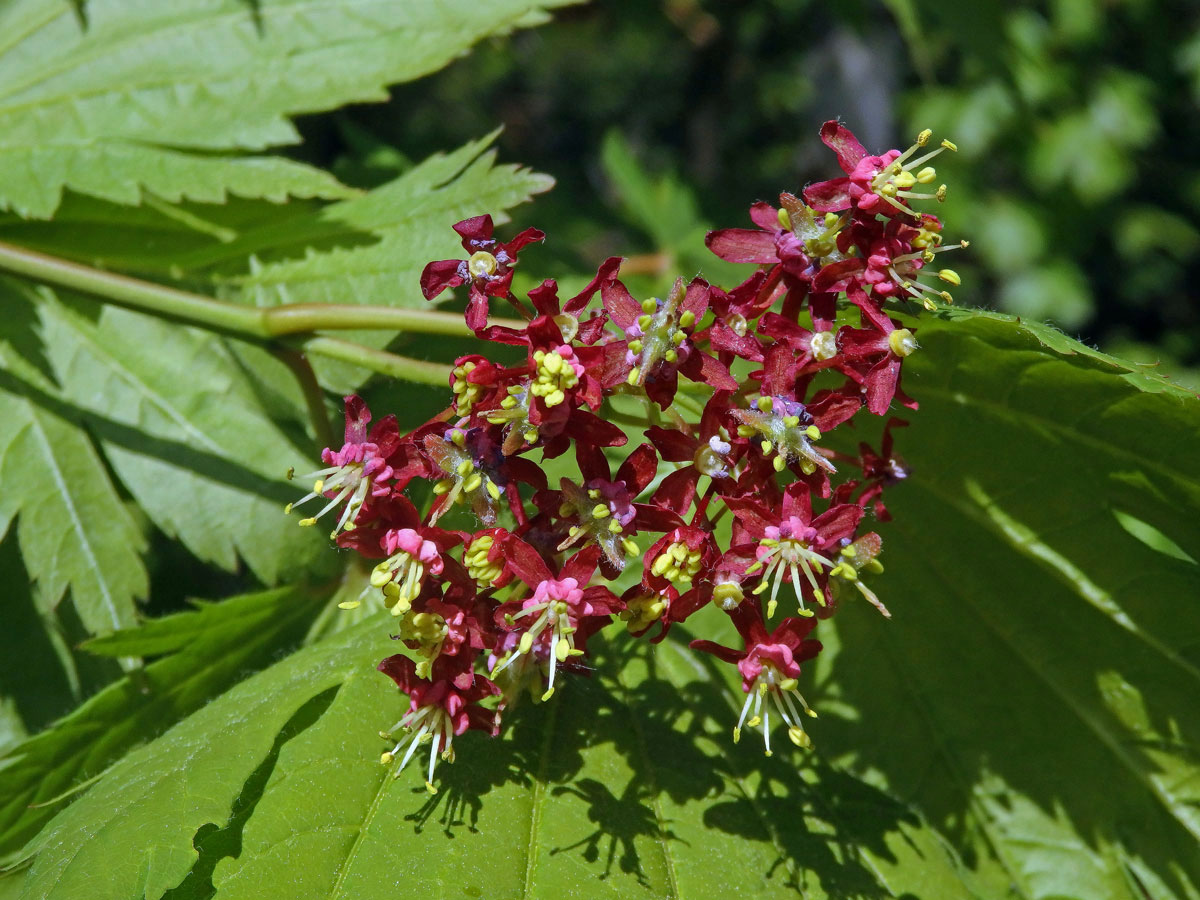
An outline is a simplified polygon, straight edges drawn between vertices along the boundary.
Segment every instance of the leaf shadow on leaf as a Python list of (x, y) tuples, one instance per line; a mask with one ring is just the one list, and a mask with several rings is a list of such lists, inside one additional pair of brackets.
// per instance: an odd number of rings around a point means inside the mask
[[(602, 650), (596, 678), (573, 678), (551, 702), (522, 707), (509, 716), (504, 737), (493, 741), (477, 733), (455, 742), (460, 762), (438, 767), (439, 791), (433, 796), (414, 788), (420, 807), (404, 816), (418, 836), (435, 820), (448, 839), (476, 833), (492, 793), (512, 783), (531, 792), (541, 850), (538, 871), (563, 857), (572, 860), (567, 871), (578, 871), (581, 863), (601, 881), (633, 879), (645, 889), (660, 883), (663, 870), (687, 864), (717, 832), (759, 846), (762, 869), (744, 875), (776, 889), (807, 891), (813, 877), (833, 897), (893, 897), (863, 854), (894, 863), (887, 838), (923, 824), (913, 811), (881, 791), (811, 755), (781, 751), (769, 759), (729, 738), (737, 708), (718, 668), (701, 659), (706, 677), (681, 685), (648, 667), (648, 674), (632, 687), (624, 685), (624, 662)], [(644, 643), (633, 652), (644, 658)]]
[(174, 467), (188, 470), (206, 479), (283, 505), (296, 498), (297, 491), (282, 482), (274, 482), (238, 463), (221, 456), (184, 443), (151, 436), (136, 428), (102, 416), (58, 398), (10, 373), (0, 371), (0, 390), (21, 397), (66, 421), (88, 427), (96, 437), (136, 453), (158, 459)]
[(229, 820), (222, 827), (210, 822), (198, 829), (193, 839), (193, 846), (200, 855), (182, 883), (162, 895), (164, 900), (206, 900), (215, 894), (212, 877), (216, 865), (222, 858), (239, 856), (242, 848), (242, 833), (261, 797), (284, 746), (317, 722), (334, 701), (339, 689), (336, 685), (313, 697), (298, 709), (278, 733), (269, 753), (245, 782), (239, 795), (234, 802)]

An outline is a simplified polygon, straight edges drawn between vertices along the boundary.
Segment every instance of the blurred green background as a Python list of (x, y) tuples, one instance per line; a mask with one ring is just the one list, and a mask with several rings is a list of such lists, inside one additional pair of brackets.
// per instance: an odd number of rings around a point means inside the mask
[(1118, 355), (1161, 364), (1159, 371), (1200, 388), (1200, 308), (1193, 285), (1200, 274), (1200, 3), (1174, 5), (1156, 0), (1059, 0), (1047, 3), (893, 1), (823, 4), (801, 0), (610, 0), (561, 11), (550, 25), (488, 44), (434, 76), (395, 89), (390, 104), (353, 107), (303, 121), (304, 154), (355, 185), (375, 185), (430, 153), (460, 145), (502, 124), (501, 157), (553, 174), (559, 187), (518, 214), (551, 236), (543, 250), (528, 255), (527, 277), (582, 273), (610, 253), (635, 257), (632, 267), (654, 281), (699, 271), (719, 282), (741, 277), (707, 254), (701, 239), (707, 227), (745, 225), (748, 204), (841, 173), (816, 134), (823, 119), (840, 116), (872, 152), (906, 146), (924, 126), (957, 142), (961, 152), (938, 159), (939, 175), (951, 188), (941, 213), (951, 236), (971, 239), (972, 249), (954, 261), (965, 280), (957, 301), (1051, 321), (1070, 334)]

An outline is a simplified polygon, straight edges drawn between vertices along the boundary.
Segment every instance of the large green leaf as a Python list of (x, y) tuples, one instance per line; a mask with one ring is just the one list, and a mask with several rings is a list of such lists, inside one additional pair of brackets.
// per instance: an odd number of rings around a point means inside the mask
[(199, 609), (170, 616), (98, 640), (96, 648), (115, 655), (169, 655), (107, 687), (49, 729), (7, 750), (0, 762), (0, 860), (13, 856), (67, 801), (58, 797), (78, 789), (141, 741), (151, 739), (253, 670), (269, 663), (281, 651), (298, 640), (330, 592), (291, 587), (199, 605)]
[(953, 838), (963, 855), (991, 881), (993, 896), (1106, 898), (1195, 897), (1200, 881), (1200, 537), (1200, 401), (1145, 368), (1122, 364), (1046, 328), (1007, 317), (962, 311), (949, 322), (926, 323), (918, 333), (923, 348), (906, 366), (905, 387), (922, 403), (909, 428), (895, 434), (913, 475), (890, 494), (895, 521), (883, 527), (887, 572), (876, 581), (894, 615), (890, 622), (853, 607), (838, 617), (836, 660), (823, 682), (826, 699), (843, 714), (822, 716), (823, 747), (874, 776), (874, 782), (915, 807)]
[[(919, 888), (930, 898), (970, 896), (969, 877), (943, 843), (909, 808), (845, 772), (820, 764), (799, 773), (789, 760), (767, 760), (729, 745), (728, 725), (735, 712), (727, 686), (679, 645), (667, 645), (651, 665), (639, 651), (616, 676), (611, 658), (596, 681), (574, 680), (558, 702), (518, 712), (507, 736), (494, 745), (478, 734), (463, 739), (458, 765), (444, 765), (441, 792), (428, 796), (417, 773), (380, 767), (374, 731), (400, 714), (400, 698), (393, 685), (370, 665), (388, 648), (377, 642), (384, 625), (376, 618), (258, 675), (120, 764), (38, 837), (25, 896), (69, 896), (84, 885), (95, 898), (155, 898), (182, 881), (177, 897), (208, 897), (231, 898), (280, 894), (300, 898), (420, 896), (693, 896), (900, 895)], [(104, 876), (88, 871), (104, 860)]]
[(458, 0), (341, 0), (332, 3), (309, 0), (182, 0), (168, 4), (132, 0), (18, 0), (0, 7), (0, 202), (26, 216), (49, 217), (66, 188), (122, 203), (137, 204), (146, 189), (163, 198), (222, 202), (228, 193), (282, 200), (288, 195), (334, 197), (351, 193), (326, 173), (277, 157), (247, 157), (228, 153), (297, 142), (297, 134), (287, 116), (386, 98), (385, 86), (433, 72), (484, 36), (540, 22), (545, 10), (571, 0), (498, 0), (484, 4)]
[(106, 306), (95, 325), (59, 304), (44, 302), (39, 305), (46, 350), (66, 398), (83, 409), (117, 475), (153, 521), (169, 535), (178, 538), (199, 558), (233, 571), (241, 557), (264, 583), (293, 580), (316, 567), (329, 568), (328, 540), (314, 529), (303, 529), (282, 513), (287, 501), (299, 498), (302, 488), (285, 482), (285, 472), (311, 455), (290, 443), (259, 407), (256, 388), (219, 338), (129, 311)]
[(73, 604), (87, 630), (100, 633), (135, 624), (135, 599), (147, 595), (147, 576), (139, 554), (146, 548), (142, 533), (116, 491), (99, 456), (79, 424), (80, 413), (61, 399), (57, 387), (35, 361), (26, 299), (6, 284), (0, 284), (0, 298), (6, 310), (0, 329), (0, 482), (0, 532), (6, 531), (14, 517), (25, 568), (38, 583), (40, 600), (47, 611), (56, 607), (69, 587)]
[[(594, 679), (574, 679), (548, 704), (515, 710), (500, 741), (473, 734), (460, 741), (458, 764), (442, 767), (438, 795), (425, 795), (418, 772), (388, 779), (371, 734), (398, 717), (401, 699), (371, 664), (391, 649), (384, 622), (368, 620), (297, 654), (230, 692), (122, 761), (35, 839), (22, 896), (124, 898), (292, 897), (489, 896), (708, 896), (1129, 898), (1195, 897), (1200, 878), (1200, 710), (1195, 702), (1200, 666), (1200, 473), (1190, 446), (1200, 428), (1200, 402), (1145, 373), (1004, 317), (959, 314), (955, 321), (923, 323), (905, 383), (923, 407), (897, 438), (913, 474), (889, 496), (895, 522), (882, 524), (888, 571), (875, 582), (894, 614), (889, 622), (861, 601), (818, 629), (829, 650), (807, 676), (821, 717), (810, 727), (819, 750), (764, 758), (751, 742), (730, 742), (737, 692), (728, 672), (686, 650), (678, 632), (649, 658), (615, 638), (605, 642)], [(705, 633), (726, 623), (711, 609), (692, 626)]]

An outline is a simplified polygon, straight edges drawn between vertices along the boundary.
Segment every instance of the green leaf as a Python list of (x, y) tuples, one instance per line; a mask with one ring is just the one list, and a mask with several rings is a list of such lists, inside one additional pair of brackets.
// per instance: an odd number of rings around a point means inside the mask
[(59, 810), (67, 798), (140, 742), (153, 737), (241, 679), (249, 671), (267, 664), (304, 634), (312, 616), (330, 593), (290, 587), (200, 605), (198, 609), (154, 620), (144, 626), (98, 639), (95, 646), (115, 655), (146, 655), (175, 652), (107, 687), (49, 729), (8, 750), (0, 760), (0, 861), (9, 858)]
[(277, 736), (298, 711), (314, 698), (340, 685), (352, 672), (370, 669), (372, 659), (382, 656), (390, 642), (380, 621), (373, 620), (332, 640), (303, 650), (227, 692), (154, 741), (124, 756), (79, 800), (67, 807), (27, 846), (24, 856), (35, 854), (22, 897), (68, 896), (81, 890), (96, 899), (117, 897), (157, 899), (168, 889), (181, 883), (197, 859), (191, 837), (206, 823), (224, 823), (244, 782), (271, 752)]
[(483, 5), (460, 0), (309, 2), (305, 0), (191, 0), (149, 5), (128, 0), (92, 0), (84, 7), (68, 0), (18, 0), (0, 10), (4, 54), (0, 62), (0, 202), (26, 216), (49, 217), (66, 188), (121, 203), (137, 204), (147, 190), (167, 200), (223, 201), (228, 193), (282, 200), (288, 195), (332, 198), (353, 193), (325, 173), (279, 157), (249, 157), (232, 154), (298, 141), (288, 115), (332, 109), (348, 103), (386, 100), (385, 86), (433, 72), (487, 35), (541, 22), (544, 11), (571, 0), (498, 0)]
[[(388, 648), (363, 638), (383, 631), (377, 618), (296, 656), (247, 682), (119, 765), (39, 837), (26, 891), (69, 893), (85, 882), (93, 898), (156, 898), (182, 880), (175, 897), (210, 897), (209, 874), (218, 898), (261, 897), (282, 891), (294, 898), (421, 896), (553, 897), (583, 893), (597, 897), (774, 896), (868, 894), (894, 897), (919, 888), (927, 898), (972, 896), (968, 876), (942, 842), (905, 806), (847, 773), (820, 764), (799, 774), (788, 759), (769, 760), (728, 740), (734, 697), (712, 670), (676, 644), (664, 645), (651, 667), (640, 653), (615, 677), (611, 657), (598, 682), (574, 678), (553, 703), (518, 711), (506, 736), (495, 743), (476, 733), (460, 739), (457, 765), (441, 764), (439, 794), (427, 795), (419, 772), (380, 767), (374, 731), (400, 715), (399, 692), (370, 665)], [(186, 757), (189, 800), (182, 800), (177, 764)], [(325, 690), (316, 708), (293, 712)], [(88, 871), (100, 858), (107, 860), (101, 877)], [(206, 821), (224, 825), (218, 832), (200, 828)]]
[[(249, 275), (217, 280), (223, 291), (258, 306), (306, 302), (427, 307), (419, 286), (420, 273), (428, 261), (457, 257), (464, 251), (451, 225), (462, 219), (489, 211), (498, 224), (508, 221), (505, 211), (552, 187), (553, 179), (513, 165), (496, 165), (494, 150), (488, 150), (498, 131), (447, 154), (435, 154), (398, 178), (364, 196), (327, 207), (305, 224), (293, 222), (284, 228), (268, 227), (212, 252), (185, 258), (181, 263), (189, 268), (257, 254)], [(358, 368), (320, 361), (314, 366), (323, 385), (342, 394), (356, 390), (370, 374)], [(378, 349), (394, 336), (366, 331), (344, 333), (344, 337)], [(401, 350), (427, 358), (431, 345), (427, 336), (409, 336)], [(357, 246), (312, 250), (313, 243), (340, 238)], [(296, 257), (258, 264), (259, 253), (272, 257)], [(362, 235), (375, 235), (374, 243), (362, 244)]]
[(47, 302), (39, 306), (47, 352), (66, 397), (84, 411), (117, 475), (150, 517), (167, 535), (178, 538), (199, 558), (233, 571), (241, 557), (265, 584), (298, 578), (315, 569), (328, 569), (333, 559), (326, 538), (314, 529), (303, 529), (283, 513), (287, 502), (300, 498), (305, 488), (284, 481), (288, 467), (311, 468), (306, 454), (290, 443), (258, 406), (255, 387), (218, 337), (119, 308), (105, 307), (95, 325), (60, 305)]
[(278, 253), (301, 249), (316, 238), (335, 235), (374, 234), (380, 239), (369, 245), (309, 254), (307, 258), (263, 264), (248, 275), (233, 281), (257, 305), (303, 302), (421, 306), (427, 304), (419, 290), (419, 276), (427, 261), (461, 255), (461, 244), (450, 226), (465, 217), (489, 212), (499, 224), (508, 221), (503, 211), (525, 202), (554, 185), (551, 178), (514, 165), (496, 165), (494, 150), (488, 150), (498, 131), (447, 154), (434, 155), (387, 184), (363, 196), (326, 207), (315, 216), (307, 234), (290, 228), (272, 243), (269, 235), (250, 234), (222, 250), (222, 257), (246, 251)]
[(1200, 401), (1143, 367), (1123, 364), (1044, 327), (963, 309), (919, 329), (922, 348), (905, 368), (905, 387), (922, 405), (896, 443), (912, 474), (888, 495), (894, 522), (881, 526), (887, 572), (873, 582), (894, 615), (887, 622), (860, 603), (838, 616), (836, 648), (822, 676), (820, 745), (923, 813), (949, 836), (997, 896), (1087, 898), (1195, 897), (1200, 880), (1200, 607), (1200, 460), (1193, 448), (1200, 425)]
[(68, 589), (79, 616), (89, 633), (108, 631), (135, 624), (135, 599), (146, 596), (149, 583), (140, 557), (146, 546), (141, 531), (121, 501), (86, 433), (79, 426), (80, 413), (60, 399), (57, 388), (27, 356), (30, 324), (24, 298), (0, 284), (6, 315), (0, 329), (0, 479), (6, 487), (0, 494), (0, 534), (18, 517), (17, 533), (26, 570), (38, 584), (43, 604), (49, 609), (56, 607)]

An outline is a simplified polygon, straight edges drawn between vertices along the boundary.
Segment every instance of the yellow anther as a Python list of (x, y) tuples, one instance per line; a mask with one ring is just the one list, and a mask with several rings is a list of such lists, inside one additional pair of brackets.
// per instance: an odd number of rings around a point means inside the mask
[(622, 546), (626, 553), (630, 555), (635, 555), (639, 552), (639, 548), (636, 542), (629, 538), (622, 539)]
[(643, 331), (649, 327), (653, 320), (652, 316), (644, 314), (638, 317), (637, 322), (638, 325)]
[(813, 745), (811, 740), (807, 734), (797, 726), (792, 726), (788, 731), (789, 739), (797, 746), (803, 749), (812, 749)]
[(642, 353), (643, 347), (643, 341), (636, 339), (629, 342), (628, 347), (629, 351), (634, 354)]
[(652, 298), (649, 298), (641, 302), (641, 307), (646, 314), (652, 314), (656, 312), (658, 307), (658, 303), (656, 299)]
[(916, 182), (923, 184), (929, 184), (936, 180), (936, 170), (932, 167), (924, 167), (916, 173)]
[(760, 444), (760, 448), (763, 454), (766, 455), (771, 453), (773, 449), (773, 445), (771, 441), (767, 440), (763, 440)]
[(955, 286), (961, 285), (961, 278), (955, 270), (945, 268), (947, 269), (942, 269), (937, 273), (939, 278), (943, 281)]
[(773, 618), (775, 614), (778, 604), (776, 599), (772, 599), (768, 601), (767, 610), (767, 618)]
[(677, 351), (673, 349), (669, 349), (664, 353), (664, 357), (667, 362), (672, 363), (677, 362), (678, 356)]
[(773, 401), (771, 397), (765, 396), (760, 396), (756, 402), (757, 408), (762, 412), (768, 412), (772, 410), (773, 406)]
[(679, 346), (687, 339), (687, 335), (681, 331), (677, 331), (672, 334), (671, 340), (674, 345)]
[(547, 690), (541, 695), (541, 699), (543, 702), (549, 700), (553, 695), (556, 689), (552, 687)]
[(912, 188), (917, 182), (916, 176), (909, 172), (902, 172), (894, 177), (894, 183), (899, 189), (906, 190)]
[(815, 425), (809, 425), (805, 430), (805, 434), (812, 440), (820, 440), (822, 436), (821, 430)]
[(501, 492), (498, 486), (490, 480), (486, 484), (487, 491), (492, 498), (498, 502), (501, 498)]
[(465, 480), (463, 484), (463, 490), (468, 493), (475, 491), (482, 485), (483, 479), (479, 473), (475, 473)]
[(948, 189), (946, 185), (942, 183), (936, 191), (935, 194), (936, 199), (940, 202), (944, 202), (946, 198)]
[(611, 533), (617, 534), (622, 533), (623, 527), (619, 520), (614, 518), (609, 522), (608, 529)]
[(474, 467), (470, 460), (462, 460), (456, 468), (456, 473), (461, 476), (465, 476), (469, 474)]
[(384, 752), (380, 758), (380, 763), (383, 765), (389, 765), (393, 761), (394, 757), (391, 752)]
[(723, 608), (729, 609), (743, 601), (744, 594), (739, 584), (728, 582), (724, 582), (715, 586), (713, 592), (713, 600)]
[(786, 467), (787, 463), (785, 457), (776, 455), (772, 461), (772, 466), (776, 472), (782, 472)]
[(891, 350), (896, 356), (904, 358), (910, 355), (919, 348), (915, 338), (910, 330), (906, 329), (897, 329), (889, 334), (888, 339), (889, 346)]
[(311, 517), (309, 518), (302, 519), (297, 523), (302, 527), (310, 527), (316, 524), (316, 517)]
[(790, 217), (786, 209), (780, 208), (777, 215), (777, 220), (781, 228), (785, 230), (791, 230), (791, 226)]
[(527, 654), (531, 651), (534, 639), (532, 632), (526, 632), (522, 634), (519, 644), (519, 653), (523, 654)]
[(916, 138), (916, 142), (919, 147), (924, 147), (928, 142), (932, 136), (933, 133), (931, 129), (926, 128), (921, 131)]
[(555, 646), (555, 656), (559, 662), (565, 662), (569, 655), (569, 652), (571, 648), (566, 639), (560, 639)]
[(941, 146), (946, 149), (952, 151), (957, 151), (958, 149), (956, 144), (946, 138), (941, 141)]
[(324, 482), (322, 479), (318, 479), (314, 482), (313, 489), (313, 493), (318, 494), (322, 494), (324, 490)]
[(343, 601), (338, 604), (338, 608), (345, 610), (352, 610), (357, 608), (361, 605), (361, 601), (357, 600), (352, 600), (348, 601)]
[(605, 518), (611, 515), (611, 511), (606, 503), (598, 503), (591, 510), (593, 518)]
[[(686, 310), (680, 315), (679, 322), (680, 326), (684, 328), (688, 328), (695, 324), (696, 318), (694, 311)], [(786, 214), (786, 211), (782, 210), (780, 211)]]
[(637, 384), (639, 377), (639, 369), (635, 366), (630, 372), (627, 378), (627, 382), (631, 387)]
[(799, 416), (792, 415), (784, 417), (783, 420), (784, 425), (788, 427), (797, 427), (800, 422)]

